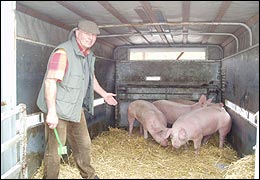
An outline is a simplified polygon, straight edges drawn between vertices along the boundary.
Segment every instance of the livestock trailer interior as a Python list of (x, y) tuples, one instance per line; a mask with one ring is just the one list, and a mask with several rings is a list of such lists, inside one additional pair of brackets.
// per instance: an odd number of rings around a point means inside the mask
[[(173, 101), (178, 100), (186, 100), (197, 101), (203, 93), (215, 103), (223, 102), (225, 108), (232, 118), (232, 129), (228, 135), (227, 140), (241, 158), (250, 154), (255, 154), (257, 159), (259, 150), (258, 142), (259, 130), (259, 1), (253, 1), (117, 1), (1, 1), (1, 149), (1, 178), (30, 178), (42, 162), (45, 145), (44, 116), (36, 104), (38, 95), (47, 66), (50, 54), (57, 45), (68, 40), (71, 30), (76, 27), (78, 21), (84, 19), (94, 21), (98, 26), (101, 33), (92, 49), (96, 56), (95, 74), (100, 84), (106, 91), (116, 93), (117, 106), (109, 106), (100, 95), (95, 93), (94, 104), (94, 115), (90, 115), (85, 111), (89, 132), (92, 139), (113, 127), (128, 130), (127, 111), (128, 105), (132, 102), (139, 99), (150, 101), (164, 99)], [(259, 172), (255, 168), (255, 179), (259, 176)], [(259, 166), (259, 159), (255, 160), (255, 167)]]

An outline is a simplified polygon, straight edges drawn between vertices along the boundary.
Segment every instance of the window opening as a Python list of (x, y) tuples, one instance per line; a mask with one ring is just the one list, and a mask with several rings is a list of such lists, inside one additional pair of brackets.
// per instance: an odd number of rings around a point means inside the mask
[(129, 49), (129, 59), (131, 60), (135, 60), (139, 61), (144, 60), (206, 60), (206, 48), (136, 48), (134, 49)]

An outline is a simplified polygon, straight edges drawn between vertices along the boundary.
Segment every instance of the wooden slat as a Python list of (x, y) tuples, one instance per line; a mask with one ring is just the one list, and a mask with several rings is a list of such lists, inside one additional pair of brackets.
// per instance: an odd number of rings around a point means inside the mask
[[(189, 21), (190, 13), (190, 1), (183, 1), (182, 6), (182, 12), (183, 22), (187, 22)], [(188, 41), (188, 36), (189, 35), (185, 34), (183, 36), (183, 44), (186, 44)], [(184, 25), (186, 26), (183, 26), (183, 33), (188, 33), (188, 26)]]
[[(152, 23), (158, 22), (154, 14), (151, 6), (149, 1), (140, 1), (140, 2), (143, 6), (145, 12), (148, 16), (150, 20), (150, 22), (154, 22)], [(169, 42), (166, 37), (165, 35), (160, 35), (161, 39), (162, 37), (163, 42), (169, 44)], [(163, 32), (163, 28), (162, 30), (161, 26), (157, 26), (157, 24), (155, 27), (158, 33), (159, 32)]]
[(73, 27), (67, 25), (63, 23), (61, 23), (61, 22), (46, 15), (42, 14), (22, 5), (17, 2), (16, 6), (16, 10), (29, 15), (35, 18), (37, 18), (44, 21), (57, 26), (67, 30), (70, 31)]
[[(221, 22), (222, 17), (224, 16), (230, 6), (232, 2), (233, 1), (223, 1), (215, 18), (213, 21), (214, 22)], [(217, 27), (216, 25), (213, 25), (209, 26), (209, 27), (207, 31), (209, 33), (215, 32), (215, 31)], [(207, 42), (209, 38), (209, 36), (207, 35), (205, 36), (204, 36), (202, 40), (202, 44), (208, 43)]]
[[(125, 24), (129, 24), (132, 23), (128, 21), (123, 15), (119, 13), (120, 12), (116, 10), (118, 9), (116, 9), (107, 1), (96, 1), (99, 3), (109, 12), (118, 19), (121, 23)], [(142, 34), (143, 39), (147, 42), (146, 43), (150, 44), (149, 40), (144, 36)], [(136, 32), (140, 33), (140, 32), (136, 27), (132, 27)], [(130, 27), (129, 30), (131, 31)]]
[[(56, 1), (56, 2), (72, 12), (76, 14), (84, 19), (89, 20), (95, 22), (95, 20), (84, 12), (80, 10), (74, 6), (69, 3), (65, 1)], [(114, 48), (115, 46), (115, 45), (110, 43), (110, 42), (103, 40), (98, 39), (97, 42), (102, 43), (109, 46), (110, 47)], [(107, 32), (104, 30), (107, 34), (109, 32)], [(124, 41), (123, 41), (124, 43), (126, 42)]]

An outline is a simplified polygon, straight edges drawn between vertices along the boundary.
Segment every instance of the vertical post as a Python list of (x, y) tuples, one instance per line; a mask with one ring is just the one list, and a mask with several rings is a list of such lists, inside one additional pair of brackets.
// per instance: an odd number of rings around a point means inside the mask
[(254, 179), (259, 179), (259, 110), (256, 114), (255, 119), (257, 123), (257, 131), (256, 138), (255, 153), (255, 172)]
[(1, 1), (1, 56), (1, 101), (5, 101), (10, 110), (12, 108), (17, 105), (16, 100), (16, 21), (15, 17), (16, 1)]
[[(1, 107), (1, 113), (15, 108), (17, 104), (16, 99), (16, 22), (15, 17), (16, 1), (1, 1), (1, 102), (3, 102), (7, 105)], [(14, 146), (1, 154), (1, 174), (5, 172), (17, 162), (17, 157), (12, 154), (17, 154), (17, 150)], [(1, 123), (1, 143), (15, 136), (16, 128), (15, 124), (16, 120), (14, 117), (10, 117), (10, 120)]]
[(20, 125), (21, 127), (19, 133), (20, 131), (20, 135), (22, 138), (20, 145), (20, 161), (22, 162), (21, 177), (23, 179), (28, 179), (28, 171), (26, 154), (27, 150), (27, 130), (26, 119), (27, 115), (26, 110), (26, 105), (24, 104), (19, 104), (20, 107), (19, 108), (20, 114), (19, 112), (20, 120)]

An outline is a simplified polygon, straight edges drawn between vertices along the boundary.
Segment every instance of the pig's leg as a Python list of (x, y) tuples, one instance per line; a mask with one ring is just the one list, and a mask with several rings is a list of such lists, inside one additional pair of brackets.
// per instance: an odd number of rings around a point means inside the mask
[(203, 136), (199, 137), (193, 140), (194, 144), (195, 154), (198, 155), (199, 154), (199, 150), (201, 145), (201, 142), (203, 138)]
[(208, 141), (211, 137), (211, 135), (206, 135), (208, 136), (204, 136), (202, 140), (202, 145), (204, 145), (208, 143)]
[(143, 127), (144, 133), (144, 138), (147, 139), (148, 139), (148, 133), (147, 129), (144, 129)]
[(135, 117), (134, 117), (129, 114), (128, 115), (129, 130), (129, 135), (131, 135), (133, 130), (134, 120), (135, 122)]
[(219, 147), (222, 148), (223, 148), (224, 144), (225, 137), (221, 136), (219, 136)]
[(139, 131), (140, 135), (143, 135), (143, 126), (140, 122), (139, 124), (139, 129), (140, 127)]
[(219, 132), (219, 147), (222, 148), (224, 147), (224, 143), (226, 135), (227, 134), (221, 134), (223, 133)]
[(224, 143), (226, 135), (227, 135), (230, 130), (230, 127), (224, 127), (226, 128), (219, 129), (219, 147), (222, 148), (224, 147)]

